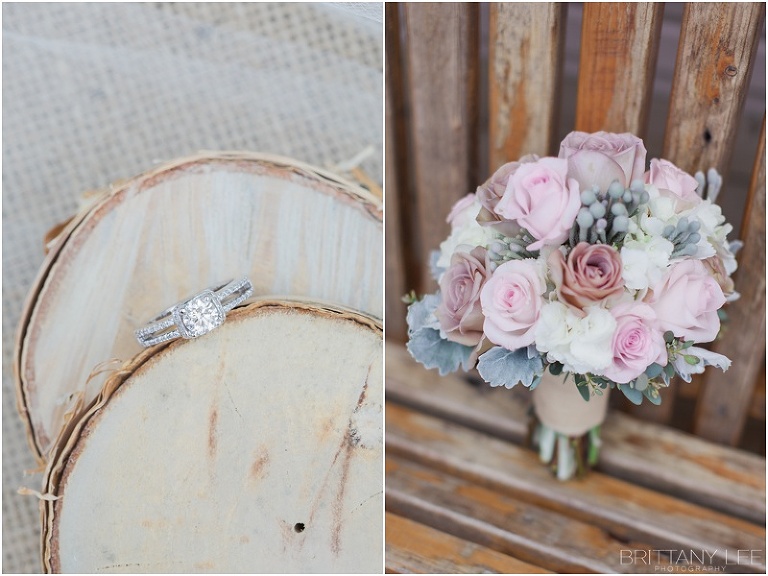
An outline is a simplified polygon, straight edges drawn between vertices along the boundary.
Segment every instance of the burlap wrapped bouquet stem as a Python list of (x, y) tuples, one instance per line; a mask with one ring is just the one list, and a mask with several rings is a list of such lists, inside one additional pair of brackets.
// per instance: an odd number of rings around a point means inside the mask
[(381, 571), (383, 526), (382, 329), (375, 319), (333, 306), (302, 302), (266, 301), (233, 311), (222, 326), (197, 340), (179, 341), (149, 349), (117, 369), (91, 404), (76, 414), (58, 437), (45, 476), (43, 523), (43, 566), (47, 572), (144, 572), (367, 573)]
[(604, 421), (608, 405), (609, 389), (603, 391), (602, 395), (594, 395), (590, 397), (589, 401), (585, 401), (579, 392), (571, 374), (555, 376), (546, 371), (540, 383), (533, 391), (533, 405), (535, 413), (541, 423), (562, 435), (573, 437), (581, 436)]
[(20, 323), (15, 356), (18, 407), (28, 427), (30, 444), (41, 464), (76, 400), (88, 404), (98, 394), (106, 376), (92, 373), (105, 360), (130, 358), (141, 350), (132, 333), (166, 307), (208, 287), (245, 276), (253, 282), (255, 296), (278, 294), (331, 302), (382, 318), (382, 207), (379, 198), (328, 171), (285, 158), (247, 152), (202, 153), (171, 162), (91, 196), (91, 202), (48, 244), (49, 252), (27, 300)]

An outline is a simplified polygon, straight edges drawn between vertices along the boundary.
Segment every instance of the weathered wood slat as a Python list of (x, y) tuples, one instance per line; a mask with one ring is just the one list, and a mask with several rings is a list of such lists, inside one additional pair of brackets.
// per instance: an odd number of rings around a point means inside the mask
[(555, 148), (564, 38), (566, 5), (561, 3), (509, 3), (492, 3), (490, 7), (489, 96), (490, 172), (494, 171), (503, 164), (530, 153), (545, 155), (556, 152)]
[(576, 116), (576, 129), (588, 132), (603, 130), (614, 132), (631, 132), (642, 137), (646, 128), (663, 15), (663, 4), (659, 3), (584, 3)]
[(672, 161), (684, 170), (692, 172), (714, 166), (723, 173), (727, 168), (752, 70), (752, 63), (764, 21), (765, 3), (730, 3), (726, 2), (708, 3), (689, 2), (685, 6), (666, 129), (663, 157)]
[[(594, 471), (587, 482), (559, 482), (541, 465), (533, 452), (469, 429), (389, 403), (386, 410), (387, 450), (390, 457), (403, 457), (500, 493), (605, 529), (619, 539), (643, 541), (673, 549), (707, 550), (721, 562), (736, 556), (738, 550), (764, 550), (765, 528), (616, 479)], [(744, 571), (765, 572), (765, 559), (763, 555), (754, 564), (740, 566)]]
[(629, 572), (647, 572), (648, 566), (640, 564), (622, 563), (621, 550), (654, 548), (647, 542), (628, 541), (624, 538), (617, 538), (603, 528), (576, 520), (568, 516), (489, 489), (470, 482), (395, 456), (387, 458), (386, 505), (388, 509), (462, 538), (554, 571), (575, 573), (592, 572), (608, 573)]
[[(739, 267), (733, 279), (742, 297), (726, 308), (730, 319), (724, 327), (722, 338), (714, 343), (713, 349), (729, 357), (734, 363), (724, 375), (713, 371), (705, 373), (703, 389), (698, 402), (695, 429), (696, 434), (715, 441), (735, 445), (739, 442), (752, 396), (756, 379), (764, 363), (765, 355), (765, 298), (766, 252), (765, 239), (766, 189), (765, 166), (765, 125), (764, 121), (742, 227), (742, 236), (744, 247), (739, 259)], [(750, 337), (738, 337), (739, 333)]]
[[(641, 421), (618, 412), (611, 412), (602, 429), (603, 444), (599, 469), (611, 475), (679, 497), (717, 510), (762, 524), (765, 520), (765, 460), (752, 454), (716, 445), (679, 431)], [(519, 387), (512, 390), (491, 388), (484, 384), (476, 388), (458, 376), (441, 377), (434, 371), (427, 371), (413, 360), (402, 346), (389, 342), (386, 355), (386, 391), (388, 399), (512, 442), (524, 443), (528, 430), (527, 406), (530, 399), (528, 391)]]
[(387, 512), (385, 522), (386, 527), (385, 568), (388, 573), (463, 573), (467, 574), (490, 573), (512, 574), (517, 573), (547, 573), (548, 571), (535, 565), (524, 562), (481, 545), (451, 535), (401, 516)]
[(409, 200), (415, 205), (406, 207), (413, 214), (412, 223), (415, 227), (413, 248), (420, 264), (412, 288), (421, 293), (434, 290), (435, 284), (429, 272), (429, 255), (448, 235), (449, 229), (445, 219), (455, 201), (476, 188), (477, 182), (475, 153), (477, 114), (477, 69), (479, 20), (477, 4), (452, 4), (412, 3), (404, 6), (410, 96), (412, 181), (414, 196)]
[(400, 26), (398, 4), (392, 3), (386, 5), (386, 50), (387, 54), (386, 67), (385, 116), (386, 120), (385, 159), (385, 293), (386, 337), (403, 341), (406, 337), (405, 306), (400, 297), (408, 291), (406, 279), (402, 235), (403, 230), (407, 222), (401, 219), (399, 194), (404, 192), (400, 183), (407, 170), (405, 149), (406, 145), (405, 132), (402, 115), (403, 111), (403, 94), (401, 57), (399, 31)]

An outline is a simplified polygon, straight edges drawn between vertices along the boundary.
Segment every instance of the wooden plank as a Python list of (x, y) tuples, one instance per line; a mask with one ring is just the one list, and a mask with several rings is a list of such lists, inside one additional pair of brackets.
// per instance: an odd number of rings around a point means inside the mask
[(576, 116), (576, 129), (588, 132), (604, 130), (612, 132), (631, 132), (641, 137), (645, 134), (662, 23), (663, 3), (584, 3)]
[(745, 246), (739, 256), (739, 268), (735, 274), (734, 279), (737, 289), (741, 294), (741, 298), (727, 307), (729, 322), (724, 325), (722, 338), (713, 343), (712, 349), (732, 359), (732, 366), (725, 374), (711, 369), (704, 373), (703, 391), (698, 401), (695, 428), (697, 434), (715, 441), (734, 445), (738, 444), (752, 397), (755, 381), (764, 363), (765, 355), (765, 313), (766, 268), (765, 221), (766, 208), (765, 195), (766, 189), (765, 166), (765, 119), (757, 152), (754, 171), (746, 206), (741, 236)]
[[(387, 458), (386, 501), (388, 509), (410, 517), (440, 530), (551, 570), (569, 573), (597, 572), (602, 573), (635, 572), (648, 572), (648, 565), (622, 562), (621, 550), (654, 548), (647, 542), (629, 541), (625, 538), (615, 536), (607, 530), (487, 488), (431, 468), (391, 455)], [(662, 562), (661, 566), (668, 566), (669, 562)]]
[[(645, 422), (615, 411), (610, 413), (602, 429), (603, 445), (598, 469), (611, 475), (733, 515), (760, 523), (765, 523), (765, 459), (745, 452), (716, 445), (679, 431)], [(502, 439), (520, 444), (524, 443), (528, 432), (527, 408), (530, 398), (528, 391), (520, 387), (510, 390), (489, 387), (483, 383), (477, 387), (454, 375), (443, 377), (416, 364), (402, 346), (389, 342), (386, 357), (386, 393), (388, 399)]]
[[(539, 464), (537, 455), (530, 451), (467, 428), (390, 403), (386, 407), (386, 441), (388, 457), (402, 457), (499, 493), (604, 529), (618, 539), (647, 542), (665, 549), (688, 550), (706, 550), (722, 564), (736, 557), (738, 550), (764, 550), (766, 528), (738, 519), (595, 472), (585, 481), (560, 482), (544, 467)], [(765, 571), (765, 556), (761, 554), (752, 564), (738, 566), (742, 570), (759, 573)]]
[(448, 573), (462, 573), (467, 574), (490, 573), (512, 574), (523, 573), (548, 573), (548, 571), (535, 565), (524, 562), (486, 547), (451, 535), (401, 516), (387, 512), (385, 522), (386, 529), (385, 558), (385, 568), (388, 573), (425, 573), (429, 574)]
[(406, 309), (400, 297), (408, 291), (406, 277), (402, 234), (407, 229), (401, 213), (399, 195), (404, 194), (408, 168), (406, 148), (406, 133), (404, 111), (403, 75), (399, 35), (400, 25), (398, 4), (393, 3), (385, 5), (386, 17), (386, 61), (385, 124), (386, 135), (385, 142), (385, 289), (386, 338), (403, 341), (407, 338)]
[(723, 2), (709, 3), (689, 2), (685, 6), (666, 129), (663, 157), (672, 161), (681, 168), (691, 173), (713, 167), (724, 173), (727, 168), (752, 70), (752, 65), (762, 29), (765, 13), (765, 2), (733, 3)]
[(450, 230), (445, 220), (453, 204), (464, 195), (475, 190), (477, 183), (475, 149), (476, 142), (478, 33), (479, 29), (478, 8), (477, 4), (445, 3), (409, 3), (404, 6), (410, 94), (411, 132), (410, 154), (413, 164), (413, 205), (405, 208), (413, 214), (414, 235), (411, 248), (418, 257), (419, 266), (412, 288), (421, 293), (434, 291), (436, 284), (429, 272), (429, 255), (447, 236)]
[(555, 152), (558, 114), (564, 40), (566, 5), (562, 3), (509, 3), (490, 4), (489, 55), (489, 151), (491, 173), (506, 162), (517, 160), (525, 154), (535, 153), (544, 156)]

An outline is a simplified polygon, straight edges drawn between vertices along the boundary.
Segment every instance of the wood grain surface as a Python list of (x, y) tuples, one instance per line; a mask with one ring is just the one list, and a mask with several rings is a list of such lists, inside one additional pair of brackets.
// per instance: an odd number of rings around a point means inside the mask
[[(478, 487), (490, 489), (493, 493), (514, 498), (605, 530), (615, 538), (633, 542), (650, 542), (674, 549), (701, 549), (711, 551), (716, 562), (725, 563), (728, 557), (734, 558), (738, 550), (750, 549), (763, 550), (765, 539), (764, 527), (695, 505), (594, 471), (586, 481), (559, 482), (539, 461), (535, 453), (468, 428), (389, 403), (386, 410), (387, 446), (388, 458), (404, 458), (445, 474), (464, 479)], [(765, 559), (763, 555), (758, 562), (739, 568), (758, 573), (765, 570)]]
[(385, 520), (386, 530), (386, 572), (391, 573), (425, 573), (429, 574), (448, 573), (482, 574), (491, 573), (511, 574), (526, 573), (548, 573), (548, 571), (492, 549), (460, 538), (402, 516), (387, 512)]
[[(598, 469), (611, 475), (688, 501), (755, 522), (764, 523), (766, 511), (765, 486), (765, 459), (742, 451), (729, 449), (667, 427), (659, 426), (615, 411), (610, 413), (602, 429), (603, 446)], [(434, 371), (428, 371), (414, 361), (402, 346), (389, 342), (387, 346), (386, 363), (386, 393), (389, 400), (513, 443), (524, 444), (528, 431), (528, 408), (531, 394), (521, 386), (511, 390), (490, 387), (484, 383), (474, 385), (455, 375), (441, 377)]]
[(695, 423), (695, 433), (711, 440), (734, 445), (738, 444), (754, 394), (755, 383), (765, 365), (765, 351), (766, 307), (765, 303), (766, 279), (766, 227), (765, 126), (764, 121), (745, 213), (741, 236), (744, 246), (739, 256), (739, 267), (734, 276), (735, 287), (741, 294), (740, 299), (725, 308), (729, 318), (728, 322), (723, 324), (722, 337), (713, 344), (712, 349), (730, 358), (733, 364), (725, 374), (711, 370), (705, 371), (703, 389), (698, 401)]
[(584, 4), (576, 115), (576, 129), (587, 132), (605, 131), (614, 132), (631, 132), (642, 138), (645, 134), (651, 96), (663, 14), (663, 3), (600, 2)]
[(401, 195), (405, 195), (408, 169), (407, 141), (404, 120), (403, 70), (401, 64), (400, 29), (399, 6), (395, 3), (385, 4), (386, 18), (386, 80), (385, 103), (385, 296), (386, 331), (387, 338), (403, 341), (407, 338), (406, 307), (401, 298), (411, 289), (408, 285), (406, 273), (406, 253), (407, 239), (402, 236), (408, 231), (410, 221), (401, 209)]
[(715, 167), (722, 173), (726, 172), (751, 75), (754, 57), (765, 17), (765, 3), (692, 2), (685, 5), (665, 137), (663, 156), (690, 173)]
[(525, 154), (537, 154), (543, 156), (556, 152), (556, 136), (564, 38), (566, 5), (558, 3), (507, 3), (490, 4), (489, 44), (489, 96), (490, 174), (505, 163), (517, 160)]
[(378, 321), (343, 309), (303, 302), (265, 301), (235, 310), (221, 327), (198, 340), (178, 341), (149, 349), (115, 371), (93, 403), (76, 413), (55, 444), (55, 453), (45, 473), (45, 492), (56, 499), (43, 502), (43, 565), (48, 572), (81, 573), (115, 572), (312, 573), (372, 573), (381, 571), (383, 526), (382, 329)]
[(410, 151), (413, 187), (405, 208), (414, 228), (411, 247), (421, 265), (414, 275), (412, 288), (418, 293), (433, 292), (436, 286), (428, 268), (429, 254), (448, 236), (449, 228), (445, 219), (454, 203), (468, 193), (474, 192), (479, 182), (476, 170), (478, 62), (479, 32), (478, 5), (463, 3), (409, 3), (404, 5), (405, 40), (407, 49), (410, 120)]

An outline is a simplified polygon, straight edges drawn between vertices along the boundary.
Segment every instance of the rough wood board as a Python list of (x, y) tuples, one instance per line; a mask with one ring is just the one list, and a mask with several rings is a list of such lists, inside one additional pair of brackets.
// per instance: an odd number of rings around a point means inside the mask
[(763, 25), (765, 13), (765, 2), (741, 3), (718, 2), (712, 3), (689, 2), (685, 4), (665, 137), (663, 156), (690, 173), (715, 167), (722, 173), (727, 168), (752, 70), (752, 63)]
[[(667, 548), (708, 550), (721, 562), (735, 558), (738, 550), (764, 550), (765, 528), (595, 472), (584, 481), (559, 482), (547, 469), (539, 464), (537, 455), (530, 451), (461, 426), (388, 403), (386, 409), (387, 455), (405, 458), (498, 492), (602, 528), (619, 538), (646, 542)], [(740, 567), (748, 572), (765, 572), (765, 556), (754, 564)]]
[[(368, 192), (328, 172), (294, 161), (258, 153), (206, 153), (169, 163), (113, 187), (77, 216), (53, 245), (29, 295), (19, 328), (15, 361), (19, 409), (29, 425), (31, 447), (41, 461), (62, 424), (68, 397), (84, 384), (96, 365), (113, 358), (128, 359), (142, 349), (133, 337), (134, 330), (167, 307), (209, 286), (246, 275), (253, 281), (256, 297), (273, 293), (335, 302), (382, 318), (383, 269), (381, 203)], [(84, 392), (88, 400), (94, 398), (105, 378), (95, 377)]]
[(385, 517), (386, 533), (386, 549), (385, 564), (387, 573), (462, 573), (466, 574), (489, 573), (514, 574), (523, 573), (547, 573), (548, 571), (486, 547), (451, 535), (401, 516), (388, 512)]
[(205, 337), (150, 349), (119, 369), (92, 405), (76, 415), (56, 443), (56, 455), (46, 471), (45, 492), (59, 499), (44, 502), (43, 563), (47, 571), (62, 572), (380, 572), (382, 565), (382, 459), (383, 453), (381, 324), (350, 312), (301, 303), (267, 302), (236, 310), (224, 325)]
[[(387, 457), (386, 500), (388, 509), (462, 538), (552, 571), (570, 573), (598, 572), (602, 573), (647, 572), (648, 566), (641, 564), (622, 563), (621, 549), (653, 549), (649, 543), (614, 537), (610, 532), (598, 526), (585, 523), (565, 515), (492, 490), (424, 466), (391, 455)], [(663, 561), (660, 566), (669, 565)]]
[(478, 45), (479, 22), (477, 5), (466, 3), (409, 3), (404, 5), (408, 74), (412, 171), (413, 195), (405, 209), (411, 216), (414, 242), (410, 248), (415, 251), (421, 264), (411, 288), (419, 293), (432, 292), (436, 285), (428, 269), (429, 255), (448, 236), (449, 228), (445, 220), (453, 204), (464, 195), (475, 190), (477, 183), (475, 150), (476, 140)]
[(588, 132), (603, 130), (613, 132), (631, 132), (641, 137), (645, 134), (663, 15), (663, 4), (659, 3), (585, 3), (583, 15), (576, 116), (576, 129)]
[(703, 388), (698, 400), (695, 427), (696, 434), (718, 442), (734, 445), (739, 443), (754, 392), (756, 380), (765, 366), (766, 292), (766, 226), (765, 127), (764, 121), (744, 217), (741, 238), (745, 244), (739, 256), (739, 267), (734, 276), (734, 281), (741, 298), (725, 308), (730, 320), (723, 326), (722, 337), (713, 344), (712, 349), (732, 359), (732, 367), (724, 374), (713, 372), (705, 373)]
[(386, 337), (403, 341), (407, 338), (406, 309), (401, 297), (410, 290), (406, 282), (404, 243), (403, 233), (409, 225), (409, 219), (403, 219), (400, 196), (405, 194), (404, 186), (408, 167), (403, 109), (403, 85), (399, 31), (400, 31), (399, 9), (397, 4), (391, 3), (385, 6), (386, 14), (386, 71), (387, 87), (385, 95), (385, 189), (386, 230), (385, 239), (385, 289)]
[[(676, 430), (641, 421), (615, 411), (610, 413), (602, 430), (603, 445), (598, 468), (612, 475), (731, 515), (735, 515), (761, 524), (765, 523), (765, 459), (739, 450), (722, 447)], [(441, 377), (434, 371), (428, 371), (414, 361), (403, 347), (396, 343), (386, 342), (386, 392), (389, 399), (502, 439), (522, 444), (528, 432), (527, 407), (530, 401), (530, 392), (519, 387), (512, 390), (492, 388), (483, 383), (476, 387), (456, 376)]]
[(490, 4), (489, 99), (490, 167), (491, 173), (507, 162), (514, 161), (526, 154), (548, 155), (555, 152), (555, 138), (561, 77), (566, 5), (559, 3), (507, 3)]

